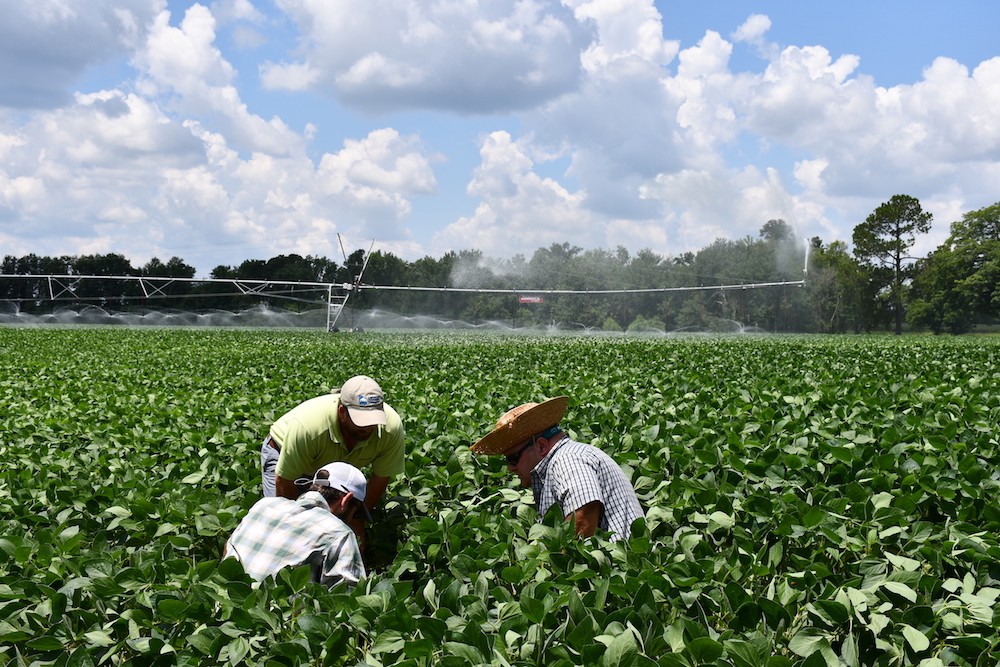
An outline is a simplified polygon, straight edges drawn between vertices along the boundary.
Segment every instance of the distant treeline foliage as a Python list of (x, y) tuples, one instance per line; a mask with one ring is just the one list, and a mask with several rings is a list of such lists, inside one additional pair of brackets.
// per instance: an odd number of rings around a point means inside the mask
[[(916, 234), (928, 231), (931, 217), (914, 198), (897, 194), (855, 228), (853, 255), (844, 241), (800, 240), (784, 220), (768, 220), (756, 238), (719, 239), (697, 252), (665, 257), (646, 249), (633, 254), (624, 248), (587, 250), (565, 243), (537, 249), (529, 259), (519, 254), (509, 259), (495, 259), (473, 249), (409, 261), (379, 250), (369, 255), (362, 284), (378, 286), (517, 290), (512, 293), (361, 289), (352, 293), (348, 307), (479, 323), (495, 320), (517, 327), (544, 325), (607, 330), (732, 330), (734, 323), (773, 332), (857, 333), (903, 326), (959, 334), (1000, 317), (1000, 203), (968, 214), (953, 224), (947, 242), (923, 259), (906, 256)], [(240, 310), (267, 300), (282, 308), (299, 312), (323, 306), (326, 290), (307, 287), (263, 295), (244, 294), (226, 283), (187, 281), (172, 283), (163, 289), (171, 302), (145, 296), (137, 281), (81, 281), (68, 299), (116, 310), (168, 308), (192, 310)], [(155, 258), (137, 269), (122, 255), (3, 258), (3, 274), (177, 277), (193, 278), (195, 269), (176, 256), (165, 263)], [(342, 266), (324, 257), (285, 255), (212, 269), (210, 278), (315, 282), (337, 284), (354, 283), (367, 257), (357, 249)], [(21, 312), (43, 312), (54, 308), (45, 278), (0, 280), (0, 299), (16, 303)], [(663, 289), (803, 281), (805, 286), (783, 285), (761, 288), (604, 294), (588, 293), (609, 290)], [(534, 290), (575, 290), (583, 294), (546, 294), (534, 304), (521, 298)]]

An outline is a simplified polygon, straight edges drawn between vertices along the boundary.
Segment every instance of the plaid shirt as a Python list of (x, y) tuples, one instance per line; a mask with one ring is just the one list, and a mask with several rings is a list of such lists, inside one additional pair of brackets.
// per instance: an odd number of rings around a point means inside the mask
[(543, 516), (554, 503), (558, 503), (563, 516), (568, 516), (590, 502), (599, 501), (603, 506), (598, 526), (600, 530), (612, 532), (611, 540), (629, 537), (632, 520), (645, 516), (633, 488), (620, 466), (608, 455), (594, 446), (573, 441), (564, 436), (535, 467), (531, 472), (533, 494), (539, 517)]
[(307, 492), (295, 500), (278, 497), (263, 498), (253, 505), (227, 543), (226, 554), (235, 556), (253, 579), (260, 581), (287, 566), (310, 565), (312, 573), (311, 580), (332, 587), (342, 582), (350, 589), (366, 574), (355, 534), (342, 520), (332, 514), (326, 501), (316, 492)]

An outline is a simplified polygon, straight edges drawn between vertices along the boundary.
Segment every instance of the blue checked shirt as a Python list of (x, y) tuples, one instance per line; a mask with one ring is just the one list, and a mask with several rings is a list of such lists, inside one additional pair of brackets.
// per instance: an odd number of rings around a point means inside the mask
[(309, 565), (312, 572), (311, 580), (332, 587), (343, 582), (350, 589), (366, 574), (355, 534), (348, 525), (330, 512), (328, 504), (318, 492), (307, 492), (295, 500), (278, 497), (263, 498), (253, 505), (227, 543), (226, 554), (237, 557), (250, 577), (258, 581), (275, 574), (284, 567)]
[(564, 518), (592, 501), (599, 501), (603, 507), (598, 526), (599, 530), (612, 532), (611, 540), (628, 538), (632, 521), (645, 515), (633, 488), (620, 466), (608, 455), (594, 446), (573, 441), (564, 436), (536, 466), (531, 472), (533, 494), (539, 517), (543, 516), (554, 503), (558, 504)]

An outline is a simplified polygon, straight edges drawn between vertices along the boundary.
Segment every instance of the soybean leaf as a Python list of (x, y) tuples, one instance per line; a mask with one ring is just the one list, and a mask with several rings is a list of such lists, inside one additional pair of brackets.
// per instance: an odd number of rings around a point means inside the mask
[(638, 649), (635, 637), (630, 629), (626, 629), (613, 639), (604, 654), (601, 663), (604, 667), (630, 667), (635, 661), (638, 654)]

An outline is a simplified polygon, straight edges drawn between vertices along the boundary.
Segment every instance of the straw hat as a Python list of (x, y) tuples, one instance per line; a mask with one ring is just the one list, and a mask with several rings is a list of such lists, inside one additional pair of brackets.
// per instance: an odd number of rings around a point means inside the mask
[(490, 455), (500, 455), (521, 442), (558, 424), (566, 412), (569, 396), (560, 396), (541, 403), (525, 403), (508, 411), (496, 422), (496, 428), (470, 448), (476, 453)]

